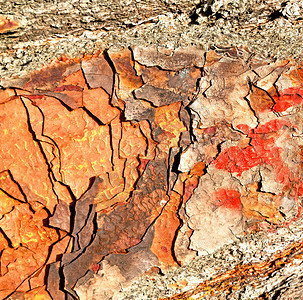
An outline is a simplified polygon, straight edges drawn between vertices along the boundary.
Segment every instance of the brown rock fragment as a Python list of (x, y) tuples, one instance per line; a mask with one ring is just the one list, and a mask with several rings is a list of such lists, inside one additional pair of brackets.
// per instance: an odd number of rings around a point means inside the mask
[(193, 66), (202, 67), (204, 63), (204, 50), (189, 47), (185, 48), (179, 48), (175, 50), (168, 49), (156, 47), (147, 47), (137, 46), (133, 47), (133, 51), (134, 59), (143, 65), (148, 66), (158, 66), (163, 69), (176, 71), (188, 67)]
[(104, 89), (110, 96), (112, 93), (114, 81), (114, 74), (112, 69), (102, 54), (99, 55), (96, 55), (92, 57), (86, 57), (81, 60), (81, 67), (89, 87), (90, 89), (100, 88)]
[(150, 120), (154, 119), (155, 109), (150, 102), (138, 99), (136, 99), (133, 97), (129, 97), (129, 98), (125, 100), (125, 106), (124, 115), (126, 120), (131, 121), (129, 120), (134, 120), (139, 121), (148, 119)]
[(132, 55), (131, 51), (127, 49), (124, 49), (120, 51), (115, 51), (109, 52), (109, 56), (113, 63), (115, 67), (115, 71), (117, 72), (118, 76), (118, 81), (119, 89), (117, 92), (119, 97), (123, 100), (128, 98), (132, 91), (141, 87), (143, 83), (141, 78), (136, 73), (134, 67), (134, 63), (132, 59)]
[(76, 60), (70, 60), (62, 56), (61, 60), (55, 60), (50, 64), (32, 74), (29, 79), (24, 78), (17, 87), (24, 89), (38, 95), (46, 95), (55, 97), (61, 101), (70, 108), (74, 109), (82, 106), (82, 94), (85, 84), (85, 80), (81, 71), (79, 62)]
[(255, 86), (251, 86), (252, 92), (248, 97), (253, 110), (257, 113), (263, 112), (267, 110), (271, 110), (274, 104), (274, 102), (273, 100), (267, 92)]
[(145, 85), (141, 88), (136, 90), (135, 92), (135, 96), (139, 99), (150, 101), (155, 107), (167, 105), (177, 102), (185, 101), (187, 98), (187, 96), (182, 96), (166, 90), (149, 85)]
[(23, 88), (26, 90), (35, 91), (35, 90), (50, 91), (57, 87), (64, 79), (66, 77), (80, 70), (80, 66), (78, 62), (62, 57), (61, 59), (52, 61), (48, 66), (46, 66), (39, 70), (31, 74), (30, 79)]
[[(147, 229), (156, 217), (160, 214), (161, 210), (160, 201), (169, 199), (166, 195), (167, 186), (165, 181), (167, 174), (167, 167), (164, 160), (159, 160), (155, 161), (150, 161), (147, 165), (146, 170), (140, 178), (136, 189), (133, 193), (128, 205), (118, 205), (113, 210), (106, 214), (105, 212), (98, 215), (98, 228), (95, 237), (86, 248), (77, 250), (76, 252), (68, 255), (64, 259), (64, 272), (66, 280), (66, 284), (65, 289), (71, 293), (73, 293), (72, 289), (76, 283), (77, 279), (84, 276), (88, 269), (92, 269), (94, 263), (101, 261), (103, 257), (109, 253), (123, 253), (127, 249), (139, 243)], [(79, 220), (80, 224), (84, 224), (86, 218), (82, 216), (87, 214), (89, 206), (96, 196), (96, 193), (90, 197), (85, 198), (88, 202), (85, 209), (77, 210), (81, 216)], [(94, 216), (93, 209), (88, 213), (88, 217)], [(92, 235), (84, 234), (85, 236), (89, 237)], [(81, 228), (82, 226), (78, 226), (74, 228)], [(78, 221), (76, 216), (76, 223)]]
[(88, 299), (94, 297), (108, 300), (112, 298), (117, 299), (119, 298), (119, 292), (123, 289), (130, 285), (131, 282), (158, 264), (158, 259), (150, 250), (151, 245), (154, 232), (154, 226), (152, 225), (147, 231), (140, 243), (130, 248), (126, 254), (111, 254), (107, 256), (98, 264), (99, 268), (94, 271), (90, 271), (76, 283), (75, 289), (80, 298)]
[(197, 79), (201, 76), (200, 70), (196, 68), (185, 68), (176, 72), (171, 72), (167, 71), (154, 67), (146, 68), (142, 66), (138, 66), (136, 68), (141, 75), (145, 84), (139, 89), (135, 90), (135, 95), (137, 98), (146, 100), (151, 102), (153, 105), (158, 106), (168, 105), (172, 103), (182, 101), (187, 104), (186, 102), (192, 98), (192, 93), (195, 93)]
[[(54, 88), (53, 92), (49, 93), (49, 94), (55, 97), (59, 99), (63, 102), (68, 106), (73, 109), (83, 106), (83, 101), (82, 96), (83, 90), (86, 84), (81, 70), (79, 70), (65, 77), (64, 78), (56, 88)], [(46, 96), (48, 93), (44, 92)]]
[(65, 300), (65, 294), (64, 292), (60, 290), (60, 281), (61, 281), (59, 273), (60, 266), (60, 262), (56, 262), (49, 265), (48, 277), (47, 278), (46, 287), (49, 294), (51, 295), (52, 299)]

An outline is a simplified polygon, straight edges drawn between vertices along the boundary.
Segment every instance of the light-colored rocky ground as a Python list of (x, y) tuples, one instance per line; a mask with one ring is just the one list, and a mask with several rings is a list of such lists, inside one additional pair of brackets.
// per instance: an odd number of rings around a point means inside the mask
[(139, 44), (144, 45), (159, 45), (169, 48), (174, 48), (187, 45), (195, 45), (206, 49), (211, 47), (233, 45), (249, 45), (253, 51), (280, 58), (292, 57), (300, 59), (302, 51), (303, 31), (302, 24), (303, 6), (302, 1), (293, 0), (289, 1), (277, 0), (266, 1), (258, 0), (177, 0), (173, 1), (161, 0), (114, 0), (101, 2), (96, 0), (49, 1), (3, 0), (0, 3), (0, 15), (3, 19), (0, 23), (4, 24), (5, 18), (16, 21), (20, 26), (16, 29), (2, 33), (0, 28), (0, 76), (11, 76), (23, 71), (36, 69), (50, 60), (63, 55), (67, 55), (73, 57), (94, 52), (101, 49)]

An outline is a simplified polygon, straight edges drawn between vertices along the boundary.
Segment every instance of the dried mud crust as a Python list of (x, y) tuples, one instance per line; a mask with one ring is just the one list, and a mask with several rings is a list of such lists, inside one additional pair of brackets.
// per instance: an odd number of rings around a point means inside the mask
[[(300, 59), (302, 54), (302, 2), (294, 0), (290, 1), (276, 0), (269, 1), (255, 0), (240, 1), (236, 0), (185, 0), (168, 1), (164, 0), (140, 0), (118, 1), (114, 0), (101, 2), (96, 0), (50, 1), (30, 1), (16, 0), (6, 1), (2, 0), (0, 4), (1, 17), (0, 22), (0, 72), (0, 76), (11, 76), (24, 71), (34, 70), (53, 59), (65, 55), (72, 57), (80, 56), (84, 53), (92, 53), (101, 48), (106, 49), (113, 47), (137, 45), (159, 45), (171, 48), (176, 48), (180, 46), (193, 45), (206, 49), (215, 45), (225, 46), (234, 45), (249, 45), (253, 51), (269, 56)], [(17, 22), (20, 26), (13, 26), (6, 22)]]

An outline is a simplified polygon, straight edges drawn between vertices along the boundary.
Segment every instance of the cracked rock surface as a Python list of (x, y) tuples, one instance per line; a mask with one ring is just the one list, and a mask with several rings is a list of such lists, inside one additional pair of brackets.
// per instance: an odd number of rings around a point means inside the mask
[[(21, 72), (25, 73), (36, 69), (63, 55), (73, 57), (94, 53), (101, 49), (127, 47), (137, 45), (154, 46), (161, 46), (170, 49), (194, 45), (198, 48), (207, 50), (221, 46), (233, 46), (247, 45), (251, 47), (252, 51), (268, 57), (301, 59), (302, 55), (303, 29), (302, 23), (303, 7), (302, 1), (296, 0), (180, 0), (109, 0), (105, 1), (89, 0), (8, 0), (0, 0), (0, 71), (3, 76), (13, 76)], [(167, 64), (172, 63), (169, 58)]]
[[(1, 256), (0, 299), (185, 299), (203, 297), (212, 299), (224, 295), (234, 299), (249, 299), (279, 294), (283, 300), (293, 295), (291, 287), (302, 279), (299, 270), (302, 265), (302, 223), (301, 212), (303, 191), (302, 180), (302, 130), (303, 74), (302, 67), (296, 60), (279, 60), (254, 54), (246, 47), (229, 47), (206, 51), (191, 46), (170, 50), (159, 47), (137, 46), (118, 50), (103, 51), (73, 59), (62, 57), (39, 69), (19, 76), (1, 78), (0, 103), (1, 152), (0, 171), (0, 222)], [(278, 276), (279, 281), (269, 280), (267, 286), (258, 277)], [(264, 246), (264, 237), (267, 233), (269, 243)]]

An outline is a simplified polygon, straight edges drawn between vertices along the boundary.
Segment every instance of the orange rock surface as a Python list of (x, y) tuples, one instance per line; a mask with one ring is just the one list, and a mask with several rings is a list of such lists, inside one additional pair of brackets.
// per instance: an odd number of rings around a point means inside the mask
[[(176, 50), (136, 47), (117, 51), (99, 52), (93, 55), (72, 59), (63, 57), (24, 77), (4, 80), (6, 85), (0, 91), (0, 244), (0, 299), (64, 299), (67, 294), (76, 299), (89, 280), (111, 286), (109, 277), (100, 278), (103, 268), (113, 269), (121, 285), (158, 266), (163, 271), (172, 266), (183, 265), (204, 251), (214, 251), (226, 243), (234, 241), (233, 229), (240, 235), (267, 222), (268, 226), (285, 226), (301, 216), (302, 176), (302, 144), (301, 135), (303, 124), (299, 113), (302, 105), (302, 70), (292, 63), (280, 62), (261, 62), (253, 57), (250, 64), (236, 57), (236, 51), (230, 49), (227, 56), (213, 50), (207, 53), (190, 47)], [(171, 298), (189, 297), (208, 289), (241, 277), (242, 272), (249, 273), (252, 267), (242, 266), (190, 291)], [(0, 21), (0, 32), (13, 27), (7, 21)], [(182, 279), (173, 288), (186, 287), (188, 282)], [(253, 267), (261, 274), (262, 265)]]

